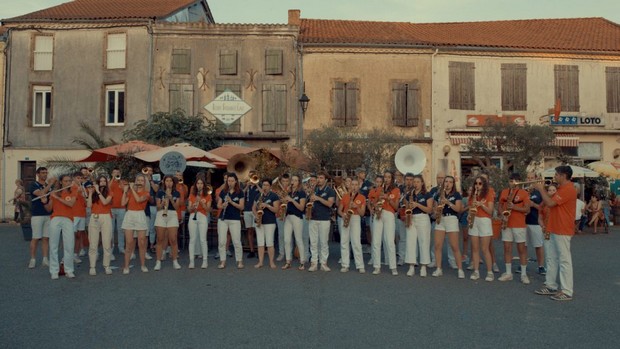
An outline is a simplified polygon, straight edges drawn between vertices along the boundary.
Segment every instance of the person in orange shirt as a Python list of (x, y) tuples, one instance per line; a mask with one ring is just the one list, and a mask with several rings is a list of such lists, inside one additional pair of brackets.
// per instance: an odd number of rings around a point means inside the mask
[(138, 237), (139, 254), (142, 272), (148, 272), (148, 268), (145, 265), (145, 259), (147, 247), (147, 232), (149, 223), (146, 216), (145, 211), (150, 195), (150, 185), (146, 176), (142, 174), (136, 175), (135, 183), (128, 183), (124, 185), (122, 200), (122, 204), (127, 206), (127, 211), (123, 220), (122, 229), (124, 230), (126, 242), (125, 259), (123, 274), (129, 274), (129, 265), (131, 257), (135, 249), (135, 243), (134, 238)]
[(88, 177), (83, 176), (82, 172), (79, 171), (74, 173), (73, 178), (73, 182), (75, 189), (78, 193), (76, 203), (72, 206), (73, 214), (73, 221), (75, 236), (74, 258), (74, 262), (78, 264), (82, 262), (79, 257), (85, 256), (86, 252), (84, 248), (87, 242), (86, 233), (86, 200), (87, 194), (84, 187), (84, 183)]
[(191, 190), (189, 198), (189, 204), (188, 208), (190, 215), (188, 222), (189, 238), (189, 269), (194, 269), (195, 249), (197, 236), (200, 243), (203, 259), (201, 268), (205, 270), (208, 266), (208, 246), (206, 237), (208, 229), (208, 217), (212, 207), (212, 202), (211, 193), (207, 192), (206, 185), (204, 177), (199, 176)]
[(51, 193), (47, 208), (54, 211), (52, 212), (50, 226), (49, 250), (50, 262), (49, 271), (53, 280), (58, 279), (60, 268), (58, 254), (60, 238), (62, 233), (63, 245), (64, 267), (66, 278), (75, 278), (74, 270), (73, 249), (74, 251), (75, 238), (73, 222), (73, 208), (79, 195), (75, 187), (71, 187), (72, 177), (69, 175), (62, 175), (57, 183), (56, 189), (65, 188), (64, 190)]
[(90, 182), (85, 182), (85, 187), (88, 192), (87, 203), (87, 207), (91, 209), (91, 217), (88, 228), (89, 238), (89, 255), (90, 269), (89, 274), (93, 276), (96, 275), (96, 265), (100, 233), (103, 247), (103, 265), (106, 275), (112, 274), (112, 270), (110, 264), (112, 249), (112, 231), (111, 204), (113, 195), (110, 190), (108, 184), (108, 179), (104, 176), (99, 176), (94, 185)]
[(508, 281), (513, 280), (512, 265), (512, 243), (516, 243), (520, 261), (521, 271), (521, 281), (524, 285), (531, 283), (526, 273), (527, 265), (526, 227), (525, 216), (530, 212), (530, 204), (529, 193), (525, 190), (518, 187), (516, 183), (521, 180), (521, 176), (517, 172), (510, 175), (509, 188), (503, 190), (500, 195), (500, 211), (503, 219), (507, 220), (506, 227), (502, 232), (502, 239), (504, 243), (504, 259), (506, 267), (506, 271), (497, 279), (500, 281)]
[(570, 250), (570, 245), (574, 232), (574, 223), (576, 211), (577, 192), (571, 182), (572, 174), (572, 167), (565, 165), (555, 167), (555, 181), (559, 186), (557, 191), (552, 197), (544, 190), (543, 183), (538, 183), (534, 185), (540, 192), (545, 206), (550, 208), (548, 223), (545, 230), (550, 232), (550, 239), (545, 242), (545, 252), (547, 268), (546, 278), (544, 286), (534, 292), (540, 295), (550, 295), (552, 300), (561, 301), (569, 301), (573, 299), (573, 277), (572, 258)]
[[(126, 207), (122, 203), (123, 188), (120, 169), (114, 168), (112, 171), (112, 177), (109, 183), (109, 189), (112, 199), (111, 205), (112, 229), (112, 234), (111, 238), (112, 242), (112, 251), (114, 247), (114, 229), (116, 229), (116, 237), (118, 245), (118, 251), (120, 254), (124, 254), (125, 242), (124, 234), (122, 228), (122, 224), (126, 211)], [(111, 255), (111, 260), (115, 260), (113, 252)]]
[[(361, 240), (361, 220), (364, 216), (366, 204), (366, 199), (359, 191), (360, 183), (357, 178), (352, 178), (349, 193), (345, 194), (342, 199), (338, 208), (338, 213), (343, 219), (343, 227), (341, 235), (341, 261), (342, 265), (341, 272), (349, 272), (350, 254), (349, 245), (350, 243), (353, 251), (356, 269), (361, 273), (365, 273), (364, 261), (363, 258)], [(348, 226), (344, 227), (344, 223), (346, 215), (349, 215), (349, 221)]]
[(474, 270), (470, 277), (471, 280), (478, 280), (480, 277), (479, 269), (480, 259), (480, 250), (482, 250), (487, 268), (487, 275), (485, 280), (490, 282), (494, 280), (491, 255), (489, 248), (493, 234), (492, 227), (491, 218), (494, 208), (494, 194), (489, 186), (488, 182), (482, 175), (475, 178), (471, 199), (469, 203), (470, 207), (475, 207), (476, 211), (473, 226), (469, 231), (472, 244), (472, 258)]
[(373, 261), (373, 276), (381, 273), (381, 248), (383, 242), (387, 247), (387, 253), (386, 257), (389, 266), (394, 276), (398, 275), (396, 261), (395, 238), (395, 213), (399, 206), (400, 191), (395, 185), (393, 181), (393, 175), (391, 171), (385, 171), (383, 176), (384, 182), (378, 197), (378, 201), (374, 204), (375, 210), (375, 215), (373, 225), (373, 238), (372, 245), (374, 258)]

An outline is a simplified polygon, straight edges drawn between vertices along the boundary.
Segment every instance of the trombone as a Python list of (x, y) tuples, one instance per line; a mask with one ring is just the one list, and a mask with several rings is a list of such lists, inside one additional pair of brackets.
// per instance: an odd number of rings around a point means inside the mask
[(554, 184), (554, 182), (552, 180), (548, 179), (539, 179), (537, 180), (528, 181), (524, 181), (518, 182), (519, 181), (514, 182), (514, 186), (517, 187), (521, 186), (525, 189), (529, 189), (529, 188), (531, 184), (540, 183), (544, 183), (545, 186), (548, 186)]

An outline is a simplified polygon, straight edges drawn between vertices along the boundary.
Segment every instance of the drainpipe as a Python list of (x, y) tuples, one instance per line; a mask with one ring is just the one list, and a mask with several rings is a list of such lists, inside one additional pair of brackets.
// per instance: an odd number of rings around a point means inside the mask
[(153, 54), (154, 40), (154, 36), (152, 28), (152, 24), (153, 20), (149, 18), (149, 23), (147, 26), (147, 32), (150, 36), (149, 47), (149, 71), (147, 99), (147, 119), (150, 123), (152, 112), (152, 99), (153, 73), (154, 59)]
[[(2, 197), (2, 202), (7, 203), (6, 195), (7, 189), (6, 175), (7, 161), (5, 149), (7, 144), (9, 126), (8, 120), (10, 101), (10, 88), (8, 87), (11, 81), (10, 76), (11, 59), (10, 40), (12, 30), (9, 28), (6, 34), (6, 43), (4, 51), (5, 57), (5, 65), (4, 78), (5, 82), (4, 89), (5, 87), (4, 96), (4, 104), (2, 144)], [(6, 216), (6, 209), (5, 205), (2, 205), (2, 217), (1, 221), (5, 222)]]
[(299, 54), (298, 67), (298, 91), (299, 91), (296, 102), (297, 106), (298, 114), (298, 147), (300, 151), (303, 146), (303, 129), (304, 119), (305, 115), (299, 102), (300, 97), (305, 93), (305, 85), (303, 75), (303, 44), (298, 44), (299, 49), (298, 50)]
[(434, 89), (435, 83), (434, 84), (435, 74), (435, 65), (434, 63), (435, 57), (438, 53), (440, 49), (436, 48), (434, 53), (431, 56), (431, 131), (431, 137), (433, 141), (430, 143), (432, 144), (431, 149), (431, 156), (433, 160), (433, 164), (431, 168), (431, 182), (436, 177), (436, 173), (438, 164), (436, 154), (437, 154), (434, 133), (434, 109), (435, 93)]

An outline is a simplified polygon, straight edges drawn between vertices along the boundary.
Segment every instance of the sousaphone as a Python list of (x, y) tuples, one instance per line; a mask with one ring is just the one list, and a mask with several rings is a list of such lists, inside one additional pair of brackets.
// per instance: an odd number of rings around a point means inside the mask
[(395, 158), (395, 163), (396, 167), (400, 172), (404, 174), (408, 173), (412, 173), (416, 175), (421, 173), (426, 165), (427, 159), (424, 150), (418, 146), (413, 144), (409, 144), (402, 147), (397, 151)]
[(255, 160), (250, 156), (246, 154), (237, 154), (230, 158), (228, 162), (227, 169), (228, 172), (234, 172), (237, 176), (240, 182), (243, 182), (247, 180), (249, 175), (249, 172), (254, 169), (255, 165)]

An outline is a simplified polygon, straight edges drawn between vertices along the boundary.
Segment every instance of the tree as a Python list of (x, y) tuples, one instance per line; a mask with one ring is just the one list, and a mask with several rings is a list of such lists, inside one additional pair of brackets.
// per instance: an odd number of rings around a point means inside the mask
[(201, 114), (193, 116), (187, 116), (182, 110), (178, 109), (173, 112), (160, 112), (152, 115), (151, 119), (136, 121), (134, 128), (124, 131), (123, 136), (124, 140), (139, 140), (162, 146), (169, 146), (178, 143), (185, 142), (204, 150), (210, 150), (219, 147), (223, 133), (221, 129), (217, 127), (215, 123)]

